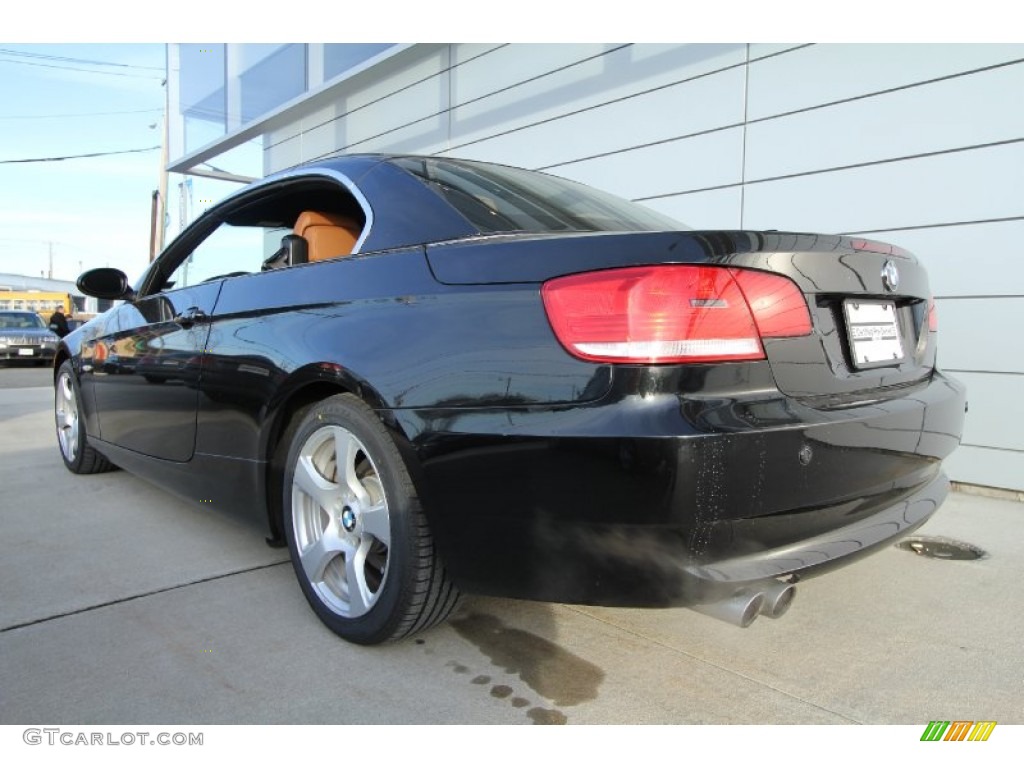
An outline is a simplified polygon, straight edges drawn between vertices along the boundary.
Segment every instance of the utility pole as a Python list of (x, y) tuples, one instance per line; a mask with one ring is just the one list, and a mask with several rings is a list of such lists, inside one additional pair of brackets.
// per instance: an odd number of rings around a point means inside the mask
[(151, 213), (151, 242), (150, 263), (163, 251), (165, 242), (168, 177), (167, 169), (169, 153), (169, 76), (170, 71), (168, 50), (170, 45), (165, 43), (165, 79), (163, 85), (165, 93), (165, 103), (164, 107), (162, 148), (160, 161), (158, 190), (154, 194)]
[[(180, 205), (179, 212), (179, 233), (185, 229), (189, 222), (189, 205), (191, 197), (191, 177), (186, 177), (178, 184), (179, 190)], [(188, 271), (189, 267), (192, 262), (192, 255), (190, 254), (185, 261), (182, 281), (185, 286), (189, 285), (188, 280)]]
[(153, 258), (163, 250), (165, 244), (166, 226), (166, 217), (168, 185), (168, 175), (167, 168), (169, 157), (169, 104), (165, 86), (165, 108), (163, 124), (163, 136), (161, 156), (158, 195), (158, 215), (157, 248)]
[(154, 261), (157, 252), (157, 237), (158, 219), (160, 208), (159, 198), (160, 194), (158, 190), (154, 190), (152, 194), (151, 203), (151, 220), (150, 247), (149, 262)]
[(52, 279), (53, 275), (53, 245), (52, 241), (48, 242), (49, 260), (48, 271), (47, 275), (48, 279)]

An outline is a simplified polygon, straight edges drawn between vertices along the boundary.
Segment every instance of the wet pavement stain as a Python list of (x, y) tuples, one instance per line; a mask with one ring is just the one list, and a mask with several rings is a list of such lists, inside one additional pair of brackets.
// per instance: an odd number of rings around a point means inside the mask
[[(510, 674), (515, 674), (534, 691), (559, 706), (571, 706), (595, 699), (606, 674), (599, 667), (575, 655), (556, 644), (532, 633), (506, 626), (499, 618), (485, 614), (473, 614), (450, 622), (460, 635), (471, 642), (495, 664)], [(557, 722), (562, 713), (536, 708), (527, 713), (534, 721)]]
[(567, 723), (567, 719), (565, 715), (557, 710), (550, 710), (538, 707), (528, 710), (527, 714), (536, 725), (563, 725)]
[[(491, 697), (501, 700), (509, 699), (509, 704), (516, 709), (521, 709), (531, 704), (530, 700), (519, 696), (512, 696), (516, 691), (510, 685), (496, 684), (489, 689)], [(547, 710), (536, 708), (526, 713), (537, 724), (561, 724), (566, 721), (564, 715), (556, 710)], [(445, 666), (452, 669), (456, 674), (464, 674), (470, 671), (469, 667), (450, 659)], [(488, 675), (481, 674), (472, 678), (469, 682), (474, 685), (485, 685), (491, 682), (492, 678)]]

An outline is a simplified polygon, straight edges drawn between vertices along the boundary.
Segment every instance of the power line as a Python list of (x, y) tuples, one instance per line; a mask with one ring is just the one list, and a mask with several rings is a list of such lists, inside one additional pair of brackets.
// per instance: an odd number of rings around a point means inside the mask
[(11, 63), (32, 66), (84, 72), (103, 75), (156, 80), (161, 80), (164, 78), (159, 75), (144, 75), (115, 72), (105, 72), (101, 70), (90, 69), (86, 69), (79, 67), (63, 66), (51, 64), (45, 64), (37, 62), (21, 61), (14, 59), (4, 59), (0, 58), (0, 63)]
[(152, 151), (160, 149), (160, 146), (146, 148), (103, 152), (99, 152), (56, 157), (6, 160), (0, 160), (0, 164), (31, 163), (54, 162), (72, 159), (87, 158), (134, 153), (138, 153)]
[(69, 63), (75, 63), (91, 65), (106, 66), (163, 71), (165, 67), (159, 67), (93, 60), (62, 56), (57, 55), (26, 51), (19, 51), (14, 49), (0, 48), (0, 54), (53, 61), (59, 61)]
[(33, 119), (68, 118), (74, 117), (97, 116), (151, 113), (164, 111), (162, 107), (152, 109), (120, 111), (80, 113), (59, 114), (37, 115), (0, 115), (0, 120)]

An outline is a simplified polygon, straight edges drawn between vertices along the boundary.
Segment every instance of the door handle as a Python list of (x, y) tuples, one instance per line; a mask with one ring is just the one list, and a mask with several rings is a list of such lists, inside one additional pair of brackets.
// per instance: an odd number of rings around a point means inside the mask
[(197, 307), (193, 306), (173, 318), (172, 321), (187, 329), (196, 323), (204, 321), (207, 317), (206, 313)]

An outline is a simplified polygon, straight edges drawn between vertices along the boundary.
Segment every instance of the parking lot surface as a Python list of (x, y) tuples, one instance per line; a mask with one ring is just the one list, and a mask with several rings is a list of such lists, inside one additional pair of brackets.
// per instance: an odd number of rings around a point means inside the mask
[(374, 649), (348, 645), (327, 631), (306, 606), (284, 551), (267, 548), (260, 522), (230, 517), (176, 498), (122, 471), (78, 478), (63, 468), (53, 434), (49, 370), (0, 369), (0, 591), (0, 722), (7, 724), (263, 723), (694, 724), (923, 724), (939, 718), (1024, 723), (1024, 612), (1019, 610), (1024, 571), (1024, 504), (956, 493), (917, 535), (946, 536), (980, 547), (988, 556), (974, 561), (932, 559), (893, 547), (840, 571), (801, 584), (791, 611), (779, 620), (761, 618), (745, 631), (691, 611), (595, 608), (470, 597), (452, 621), (414, 639)]

